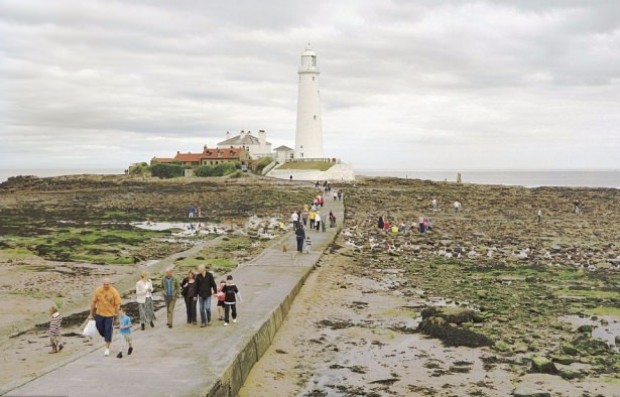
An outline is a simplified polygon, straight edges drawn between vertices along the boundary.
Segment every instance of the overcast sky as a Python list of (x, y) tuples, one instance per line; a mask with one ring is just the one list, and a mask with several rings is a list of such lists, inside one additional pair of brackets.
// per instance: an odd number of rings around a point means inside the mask
[(273, 146), (294, 146), (299, 58), (309, 41), (316, 52), (320, 74), (325, 155), (353, 163), (354, 169), (620, 169), (620, 0), (419, 1), (407, 0), (294, 1), (284, 0), (188, 1), (96, 1), (0, 0), (0, 168), (120, 168), (155, 156), (172, 157), (177, 150), (197, 152), (224, 139), (225, 133), (264, 129)]

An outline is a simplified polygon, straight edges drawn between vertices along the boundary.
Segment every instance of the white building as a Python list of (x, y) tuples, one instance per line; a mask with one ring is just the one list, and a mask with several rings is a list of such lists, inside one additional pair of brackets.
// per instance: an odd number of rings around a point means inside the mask
[(291, 160), (294, 159), (294, 149), (284, 145), (283, 145), (274, 149), (275, 156), (274, 160), (275, 160), (281, 164)]
[(252, 135), (251, 131), (246, 132), (242, 130), (239, 135), (231, 136), (230, 132), (226, 132), (226, 140), (217, 143), (217, 148), (222, 149), (243, 147), (247, 148), (252, 159), (257, 159), (263, 157), (269, 157), (273, 155), (272, 150), (272, 144), (266, 141), (266, 132), (263, 130), (259, 130), (258, 136)]
[(295, 159), (316, 158), (324, 158), (322, 136), (322, 127), (319, 88), (319, 71), (317, 65), (316, 55), (309, 43), (301, 57), (301, 65), (298, 71), (299, 79), (297, 117), (295, 147)]

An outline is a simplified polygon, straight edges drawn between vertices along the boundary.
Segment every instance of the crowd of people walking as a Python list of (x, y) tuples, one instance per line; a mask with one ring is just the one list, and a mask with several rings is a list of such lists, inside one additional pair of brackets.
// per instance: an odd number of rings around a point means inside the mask
[[(185, 307), (187, 325), (197, 325), (200, 317), (200, 328), (206, 327), (212, 324), (212, 296), (216, 304), (218, 320), (223, 322), (224, 327), (237, 322), (238, 316), (237, 304), (241, 301), (241, 295), (232, 275), (228, 275), (217, 284), (214, 275), (205, 264), (200, 264), (195, 271), (190, 269), (181, 281), (175, 276), (173, 267), (166, 268), (158, 286), (166, 308), (166, 326), (171, 329), (174, 327), (174, 312), (177, 298), (182, 295)], [(105, 278), (100, 286), (95, 289), (92, 297), (88, 319), (94, 321), (97, 333), (104, 339), (104, 356), (109, 356), (114, 330), (118, 328), (119, 351), (116, 357), (123, 358), (124, 354), (131, 355), (133, 351), (132, 336), (132, 319), (122, 306), (121, 296), (109, 278)], [(294, 211), (291, 216), (298, 252), (303, 252), (304, 246), (311, 246), (310, 236), (306, 234), (306, 228), (325, 232), (328, 224), (330, 228), (336, 227), (337, 220), (333, 210), (326, 215), (322, 212), (325, 202), (325, 194), (331, 192), (331, 186), (325, 182), (320, 193), (316, 195), (310, 203), (304, 204), (301, 210)], [(135, 300), (138, 307), (140, 330), (145, 331), (148, 326), (155, 329), (157, 320), (154, 308), (154, 284), (148, 271), (143, 271), (135, 285)], [(62, 318), (56, 306), (50, 309), (51, 320), (48, 332), (52, 348), (51, 354), (63, 349), (60, 330)], [(339, 189), (333, 196), (333, 200), (342, 200), (343, 194)], [(189, 212), (191, 217), (200, 211), (192, 207)]]

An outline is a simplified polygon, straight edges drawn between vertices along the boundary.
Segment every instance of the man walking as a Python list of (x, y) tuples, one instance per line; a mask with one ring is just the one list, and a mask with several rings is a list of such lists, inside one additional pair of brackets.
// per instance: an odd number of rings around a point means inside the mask
[(301, 223), (295, 231), (297, 246), (297, 251), (301, 253), (303, 252), (303, 245), (305, 238), (305, 233), (303, 225)]
[(208, 272), (204, 264), (198, 265), (198, 273), (196, 276), (196, 287), (198, 296), (200, 316), (201, 318), (201, 327), (206, 327), (211, 321), (211, 294), (217, 294), (217, 284), (216, 284), (212, 273)]
[(109, 351), (112, 338), (114, 319), (118, 315), (118, 311), (121, 304), (121, 297), (117, 290), (111, 286), (111, 282), (109, 278), (104, 278), (101, 286), (96, 288), (91, 301), (89, 320), (94, 317), (97, 330), (104, 339), (105, 343), (105, 347), (104, 356), (109, 356)]
[(173, 317), (176, 300), (179, 290), (179, 284), (177, 279), (173, 275), (173, 270), (171, 266), (165, 270), (165, 275), (161, 283), (161, 287), (165, 302), (167, 311), (167, 326), (171, 329), (173, 326)]

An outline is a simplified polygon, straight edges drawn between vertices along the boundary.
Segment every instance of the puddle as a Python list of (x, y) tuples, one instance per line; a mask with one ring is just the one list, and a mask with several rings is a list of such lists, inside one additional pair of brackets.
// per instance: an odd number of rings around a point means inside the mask
[(173, 235), (178, 236), (213, 234), (226, 234), (227, 232), (221, 225), (217, 224), (191, 223), (177, 222), (141, 222), (137, 223), (132, 223), (133, 226), (144, 230), (160, 231), (169, 230), (182, 230), (179, 232)]
[(577, 328), (582, 325), (589, 325), (593, 327), (592, 336), (608, 343), (616, 353), (620, 352), (620, 346), (615, 343), (616, 336), (620, 336), (620, 317), (614, 316), (595, 316), (596, 320), (591, 319), (594, 316), (581, 317), (577, 315), (571, 315), (567, 316), (563, 316), (558, 319), (568, 322)]

